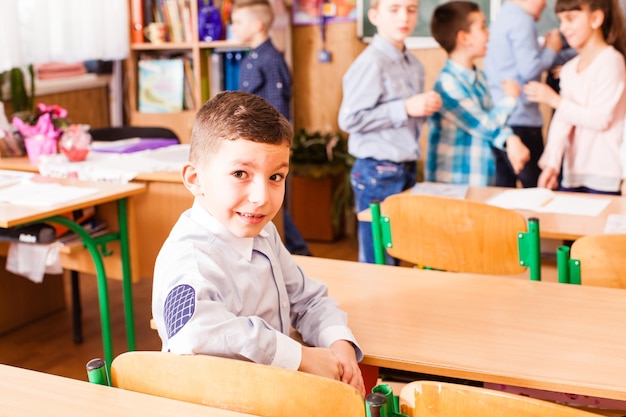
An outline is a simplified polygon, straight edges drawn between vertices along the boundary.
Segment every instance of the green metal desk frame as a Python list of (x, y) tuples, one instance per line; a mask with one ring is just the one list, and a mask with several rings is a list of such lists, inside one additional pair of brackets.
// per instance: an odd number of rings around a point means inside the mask
[(115, 241), (120, 242), (124, 312), (125, 316), (128, 350), (133, 351), (136, 347), (132, 297), (132, 283), (128, 233), (127, 198), (122, 198), (117, 201), (119, 231), (96, 237), (92, 237), (83, 227), (71, 219), (61, 216), (52, 216), (41, 221), (61, 224), (71, 230), (79, 236), (92, 257), (96, 270), (104, 355), (106, 363), (109, 367), (113, 359), (113, 346), (111, 330), (107, 278), (103, 261), (103, 256), (109, 256), (113, 253), (106, 248), (107, 243)]

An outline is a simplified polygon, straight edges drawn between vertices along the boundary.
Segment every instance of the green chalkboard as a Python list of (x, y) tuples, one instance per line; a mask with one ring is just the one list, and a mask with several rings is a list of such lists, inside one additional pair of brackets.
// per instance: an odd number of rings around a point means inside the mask
[[(418, 21), (411, 37), (431, 37), (430, 30), (430, 21), (435, 8), (439, 5), (445, 3), (450, 0), (419, 0)], [(367, 16), (367, 12), (370, 6), (370, 0), (357, 0), (357, 19), (358, 23), (357, 28), (357, 36), (363, 40), (368, 41), (376, 32), (376, 28), (372, 25)], [(489, 18), (491, 11), (490, 0), (477, 0), (482, 12)]]
[[(415, 29), (411, 37), (420, 38), (430, 38), (430, 21), (435, 8), (450, 0), (421, 0), (419, 4), (418, 21)], [(357, 6), (358, 18), (357, 33), (360, 39), (367, 41), (376, 33), (376, 29), (371, 23), (367, 17), (367, 11), (370, 5), (370, 0), (357, 0)], [(554, 6), (557, 0), (547, 0), (547, 6), (543, 12), (541, 17), (537, 24), (538, 29), (538, 33), (541, 37), (550, 30), (558, 28), (559, 22), (554, 12)], [(496, 17), (502, 0), (477, 0), (481, 10), (487, 17), (492, 19)], [(621, 3), (626, 0), (620, 0)]]

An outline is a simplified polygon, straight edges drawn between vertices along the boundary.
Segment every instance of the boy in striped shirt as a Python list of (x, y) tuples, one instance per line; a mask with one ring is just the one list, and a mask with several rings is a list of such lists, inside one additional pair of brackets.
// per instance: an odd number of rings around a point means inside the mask
[(429, 181), (477, 186), (493, 185), (495, 181), (495, 159), (492, 148), (505, 150), (510, 161), (516, 172), (520, 172), (529, 158), (529, 150), (505, 123), (515, 107), (521, 88), (514, 80), (506, 80), (501, 84), (506, 95), (497, 103), (492, 103), (484, 73), (474, 65), (474, 61), (485, 56), (488, 34), (485, 17), (476, 3), (468, 1), (454, 1), (437, 6), (431, 21), (431, 31), (434, 38), (448, 52), (448, 58), (435, 83), (434, 90), (442, 96), (442, 107), (429, 118), (428, 149), (425, 168), (425, 179)]

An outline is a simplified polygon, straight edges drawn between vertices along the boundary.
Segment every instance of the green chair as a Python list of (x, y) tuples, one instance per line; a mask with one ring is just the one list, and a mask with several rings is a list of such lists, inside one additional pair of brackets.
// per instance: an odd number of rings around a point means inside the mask
[(626, 234), (602, 234), (586, 236), (578, 239), (572, 244), (571, 248), (567, 246), (560, 246), (557, 250), (557, 261), (558, 279), (560, 283), (581, 284), (586, 285), (626, 289), (626, 243)]
[(403, 193), (389, 197), (381, 204), (375, 203), (370, 206), (372, 214), (372, 226), (376, 263), (385, 264), (386, 253), (395, 258), (424, 267), (445, 271), (490, 274), (521, 274), (528, 268), (532, 280), (541, 280), (539, 225), (537, 219), (532, 218), (527, 221), (522, 215), (514, 211), (492, 206), (484, 203), (438, 196)]

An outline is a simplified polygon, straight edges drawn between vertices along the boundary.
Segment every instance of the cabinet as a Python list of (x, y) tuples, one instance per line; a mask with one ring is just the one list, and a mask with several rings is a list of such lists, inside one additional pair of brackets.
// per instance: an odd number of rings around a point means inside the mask
[[(219, 72), (212, 71), (210, 67), (211, 54), (229, 50), (240, 50), (246, 48), (229, 41), (203, 42), (198, 39), (198, 9), (196, 0), (174, 2), (179, 5), (183, 3), (189, 10), (190, 32), (191, 41), (155, 43), (148, 42), (131, 43), (129, 56), (125, 64), (127, 87), (126, 92), (129, 124), (140, 126), (159, 126), (169, 128), (175, 132), (183, 143), (189, 143), (195, 114), (201, 105), (210, 97), (209, 86), (211, 75), (220, 76)], [(178, 55), (183, 56), (190, 63), (191, 75), (187, 81), (190, 87), (189, 92), (193, 99), (194, 105), (180, 111), (165, 113), (154, 113), (140, 112), (138, 100), (139, 82), (139, 61), (143, 58), (166, 58)], [(132, 5), (135, 0), (129, 0), (129, 9), (131, 13), (131, 20), (133, 22)]]

